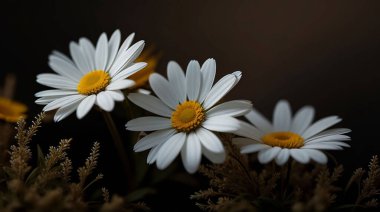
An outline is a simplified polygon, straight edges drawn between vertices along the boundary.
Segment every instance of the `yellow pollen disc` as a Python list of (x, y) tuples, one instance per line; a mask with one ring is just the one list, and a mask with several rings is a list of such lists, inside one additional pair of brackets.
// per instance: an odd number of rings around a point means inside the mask
[(78, 84), (77, 89), (80, 94), (87, 95), (96, 94), (104, 90), (109, 85), (111, 78), (108, 73), (102, 70), (95, 70), (88, 73), (81, 78)]
[(175, 111), (173, 112), (171, 117), (172, 127), (176, 129), (177, 131), (182, 132), (188, 132), (193, 130), (200, 126), (200, 124), (204, 121), (205, 117), (205, 115), (204, 111), (202, 107), (198, 102), (194, 101), (186, 101), (183, 103), (178, 105)]
[(261, 139), (265, 144), (272, 146), (277, 146), (283, 148), (299, 148), (303, 146), (304, 144), (304, 139), (299, 135), (295, 133), (291, 132), (272, 132), (274, 133), (269, 133), (263, 136)]

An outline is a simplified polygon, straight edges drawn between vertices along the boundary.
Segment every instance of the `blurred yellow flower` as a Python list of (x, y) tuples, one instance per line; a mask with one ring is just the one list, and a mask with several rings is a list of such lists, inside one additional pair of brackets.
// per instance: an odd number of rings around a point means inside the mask
[(136, 60), (136, 62), (145, 62), (148, 64), (145, 68), (129, 77), (129, 79), (135, 81), (135, 85), (131, 88), (135, 89), (140, 88), (147, 84), (150, 74), (152, 74), (156, 70), (159, 58), (160, 58), (160, 54), (153, 54), (154, 49), (155, 48), (151, 47), (143, 51), (140, 55)]
[(13, 101), (7, 98), (1, 97), (0, 98), (0, 119), (5, 121), (8, 122), (14, 123), (18, 121), (21, 118), (25, 117), (27, 115), (23, 114), (27, 111), (27, 106), (21, 103)]

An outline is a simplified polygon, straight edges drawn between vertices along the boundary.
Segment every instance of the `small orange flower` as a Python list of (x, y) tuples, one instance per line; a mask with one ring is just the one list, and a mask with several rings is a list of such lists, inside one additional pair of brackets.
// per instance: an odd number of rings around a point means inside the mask
[(140, 55), (136, 60), (136, 62), (145, 62), (148, 64), (145, 68), (129, 77), (131, 80), (135, 81), (135, 85), (131, 88), (134, 89), (140, 88), (147, 84), (150, 74), (154, 73), (157, 67), (158, 62), (160, 57), (160, 54), (153, 54), (154, 49), (155, 48), (151, 47), (146, 49), (148, 50), (143, 51)]
[(27, 111), (27, 106), (21, 103), (13, 101), (7, 98), (1, 97), (0, 98), (0, 119), (5, 121), (8, 122), (13, 123), (17, 122), (20, 118), (23, 118), (27, 115), (23, 114)]

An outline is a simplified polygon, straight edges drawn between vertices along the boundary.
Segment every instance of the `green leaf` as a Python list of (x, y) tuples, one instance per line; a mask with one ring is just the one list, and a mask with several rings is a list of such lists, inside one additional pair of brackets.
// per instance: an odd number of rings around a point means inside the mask
[(82, 189), (82, 193), (83, 192), (96, 182), (101, 180), (104, 178), (98, 178), (96, 177)]
[(135, 173), (135, 180), (137, 185), (138, 185), (143, 182), (144, 179), (147, 174), (149, 166), (147, 165), (146, 160), (147, 154), (143, 153), (135, 154), (137, 153), (132, 153), (133, 161), (134, 161)]
[(41, 148), (37, 143), (37, 163), (39, 167), (44, 165), (45, 163), (45, 158)]
[(32, 171), (28, 176), (25, 182), (25, 184), (29, 185), (30, 184), (32, 183), (30, 182), (36, 179), (36, 178), (40, 173), (41, 168), (40, 167), (36, 167), (36, 168), (32, 170)]

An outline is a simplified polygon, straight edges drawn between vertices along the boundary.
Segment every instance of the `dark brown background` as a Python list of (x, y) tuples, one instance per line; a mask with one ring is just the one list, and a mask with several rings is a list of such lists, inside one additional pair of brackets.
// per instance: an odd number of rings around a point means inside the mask
[[(363, 166), (369, 159), (371, 155), (380, 153), (379, 127), (380, 51), (380, 1), (293, 1), (289, 2), (255, 1), (244, 0), (236, 1), (132, 1), (115, 0), (57, 1), (3, 1), (0, 14), (1, 30), (1, 77), (6, 72), (16, 73), (19, 81), (16, 99), (29, 105), (31, 114), (35, 114), (43, 108), (33, 104), (35, 92), (46, 89), (35, 82), (35, 74), (52, 71), (47, 67), (47, 57), (54, 48), (68, 54), (68, 43), (84, 35), (95, 42), (101, 32), (111, 33), (117, 28), (121, 29), (123, 36), (136, 31), (136, 38), (146, 40), (147, 45), (155, 45), (163, 54), (158, 72), (164, 73), (168, 60), (176, 60), (184, 67), (190, 59), (204, 60), (210, 57), (216, 58), (218, 78), (235, 70), (243, 70), (243, 79), (227, 98), (249, 99), (267, 116), (271, 115), (275, 103), (282, 98), (289, 99), (295, 110), (306, 104), (316, 106), (318, 118), (329, 115), (340, 115), (344, 121), (338, 126), (352, 128), (352, 148), (335, 154), (339, 161), (343, 161), (347, 167)], [(83, 139), (90, 140), (98, 139), (93, 133), (94, 125), (89, 121), (97, 115), (91, 114), (80, 122), (72, 117), (59, 124), (48, 126), (52, 138), (68, 137), (81, 138), (78, 134), (79, 128)], [(123, 124), (127, 120), (118, 120)], [(189, 193), (182, 194), (187, 198)]]

